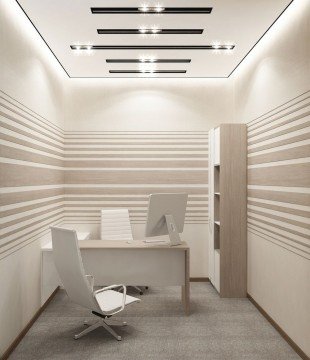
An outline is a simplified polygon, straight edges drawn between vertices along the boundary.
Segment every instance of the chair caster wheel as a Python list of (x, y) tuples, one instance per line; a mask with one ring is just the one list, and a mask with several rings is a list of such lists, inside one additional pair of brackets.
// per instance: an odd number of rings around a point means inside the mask
[(117, 336), (117, 340), (120, 341), (122, 340), (121, 336)]
[(150, 287), (146, 286), (145, 289), (148, 290), (149, 288)]
[(139, 294), (142, 295), (143, 295), (143, 292), (141, 290)]

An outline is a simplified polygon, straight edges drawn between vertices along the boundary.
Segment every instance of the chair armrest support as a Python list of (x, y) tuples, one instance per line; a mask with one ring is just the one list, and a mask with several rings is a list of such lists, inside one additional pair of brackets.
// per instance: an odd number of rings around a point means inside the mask
[(121, 284), (117, 284), (119, 285), (113, 285), (102, 288), (97, 290), (93, 292), (93, 294), (96, 300), (96, 295), (100, 293), (105, 291), (114, 289), (115, 288), (122, 287), (123, 289), (123, 295), (122, 304), (120, 307), (116, 308), (114, 312), (108, 315), (113, 315), (125, 309), (126, 294), (127, 290), (125, 285)]

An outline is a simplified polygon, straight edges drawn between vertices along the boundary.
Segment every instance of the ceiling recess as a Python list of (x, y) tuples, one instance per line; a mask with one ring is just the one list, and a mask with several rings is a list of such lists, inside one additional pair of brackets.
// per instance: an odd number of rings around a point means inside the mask
[(114, 74), (135, 74), (139, 73), (144, 74), (154, 74), (152, 73), (158, 74), (162, 73), (163, 74), (182, 74), (186, 73), (186, 70), (109, 70), (109, 73)]
[(201, 34), (203, 33), (203, 29), (162, 29), (152, 28), (146, 29), (142, 28), (140, 29), (97, 29), (97, 33), (100, 34), (134, 34), (145, 35), (150, 34), (154, 35), (169, 34)]
[(231, 50), (235, 48), (235, 45), (70, 45), (72, 50), (130, 50)]
[(190, 63), (191, 61), (191, 59), (146, 59), (140, 58), (142, 59), (106, 59), (106, 62), (109, 63)]
[(212, 7), (165, 7), (157, 6), (153, 7), (144, 6), (140, 7), (91, 7), (91, 12), (94, 14), (210, 14), (212, 11)]

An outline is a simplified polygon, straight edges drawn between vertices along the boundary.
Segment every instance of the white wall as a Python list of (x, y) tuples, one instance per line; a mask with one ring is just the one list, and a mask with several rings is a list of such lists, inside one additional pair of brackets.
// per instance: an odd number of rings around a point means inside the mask
[(231, 122), (232, 112), (232, 102), (230, 85), (226, 79), (71, 79), (68, 93), (66, 113), (65, 131), (72, 131), (78, 130), (109, 131), (181, 131), (208, 130), (219, 123)]
[[(235, 122), (248, 122), (265, 114), (281, 105), (310, 90), (310, 2), (306, 0), (295, 0), (288, 9), (237, 69), (233, 75), (235, 111)], [(310, 356), (310, 343), (309, 339), (310, 329), (310, 261), (291, 251), (256, 234), (249, 232), (248, 237), (248, 292), (256, 301), (302, 349), (306, 353)], [(294, 187), (294, 183), (289, 185)]]
[[(36, 116), (32, 111), (36, 112), (52, 123), (58, 126), (63, 126), (64, 120), (64, 91), (65, 75), (57, 62), (15, 1), (0, 0), (0, 39), (1, 43), (0, 70), (0, 96), (6, 98), (5, 104), (12, 102), (12, 106), (15, 110), (26, 114), (30, 108), (31, 115), (24, 116)], [(38, 239), (7, 253), (1, 251), (0, 262), (0, 356), (7, 348), (26, 325), (40, 307), (40, 245)], [(20, 175), (21, 180), (25, 174), (24, 170)], [(15, 112), (10, 114), (18, 118)], [(1, 105), (5, 102), (1, 98)]]

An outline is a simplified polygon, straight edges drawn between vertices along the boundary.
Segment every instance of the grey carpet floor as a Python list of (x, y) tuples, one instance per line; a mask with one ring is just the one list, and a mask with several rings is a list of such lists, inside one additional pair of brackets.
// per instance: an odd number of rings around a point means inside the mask
[(10, 360), (21, 359), (25, 360), (36, 359), (70, 359), (135, 360), (274, 360), (299, 360), (301, 359), (247, 299), (221, 299), (209, 283), (191, 283), (191, 315), (186, 317), (183, 313), (180, 301), (180, 289), (175, 287), (167, 288), (157, 288), (151, 287), (141, 298), (141, 302), (127, 307), (119, 319), (129, 322), (127, 327), (117, 329), (123, 340), (118, 342), (102, 328), (98, 329), (78, 340), (73, 340), (73, 335), (84, 329), (83, 320), (95, 318), (88, 311), (70, 301), (64, 291), (60, 290), (12, 354)]

